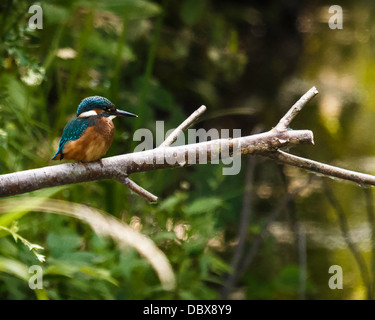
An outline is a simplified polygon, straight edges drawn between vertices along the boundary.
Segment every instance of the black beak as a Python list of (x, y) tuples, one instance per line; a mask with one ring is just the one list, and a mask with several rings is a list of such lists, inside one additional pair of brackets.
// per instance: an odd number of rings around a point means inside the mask
[(123, 111), (124, 110), (115, 109), (117, 110), (113, 111), (113, 115), (119, 116), (130, 117), (138, 117), (138, 116), (129, 112)]

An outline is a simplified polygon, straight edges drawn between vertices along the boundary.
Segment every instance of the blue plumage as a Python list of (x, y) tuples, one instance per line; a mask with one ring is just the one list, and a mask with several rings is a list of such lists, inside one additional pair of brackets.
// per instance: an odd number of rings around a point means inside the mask
[(77, 117), (68, 122), (68, 123), (65, 127), (61, 138), (59, 142), (59, 147), (57, 152), (52, 159), (54, 160), (60, 153), (60, 159), (61, 161), (64, 157), (63, 150), (66, 142), (76, 140), (80, 138), (88, 127), (91, 126), (95, 125), (95, 123), (96, 117), (84, 118), (79, 118)]
[(82, 100), (78, 107), (77, 112), (77, 116), (84, 112), (89, 111), (96, 107), (97, 108), (108, 107), (112, 108), (116, 108), (114, 104), (112, 102), (105, 98), (100, 96), (92, 96), (86, 98)]

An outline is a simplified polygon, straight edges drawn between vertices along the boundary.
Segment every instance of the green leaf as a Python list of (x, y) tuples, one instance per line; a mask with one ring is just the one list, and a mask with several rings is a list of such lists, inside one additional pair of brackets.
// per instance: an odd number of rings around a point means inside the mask
[(175, 211), (177, 206), (185, 201), (187, 197), (187, 193), (177, 192), (175, 194), (169, 197), (160, 203), (159, 208), (160, 211), (174, 212)]
[(40, 262), (44, 262), (45, 260), (45, 256), (38, 253), (37, 250), (43, 250), (44, 248), (36, 244), (33, 244), (18, 234), (18, 222), (14, 221), (12, 224), (11, 228), (5, 228), (7, 227), (0, 226), (0, 230), (6, 231), (12, 235), (15, 242), (19, 239), (22, 243), (28, 247), (30, 251), (32, 251)]
[(228, 263), (216, 255), (212, 254), (211, 253), (208, 257), (210, 265), (210, 270), (218, 274), (221, 274), (230, 272), (230, 268), (231, 269)]
[[(87, 40), (87, 48), (96, 55), (100, 55), (104, 57), (114, 57), (117, 51), (117, 43), (113, 41), (105, 39), (97, 33), (91, 33)], [(130, 47), (125, 44), (122, 46), (121, 57), (125, 60), (132, 61), (136, 58)]]
[(157, 4), (153, 2), (142, 0), (109, 0), (98, 3), (100, 4), (97, 5), (105, 10), (110, 10), (117, 14), (126, 14), (127, 17), (133, 19), (143, 19), (152, 17), (157, 15), (161, 13), (161, 7)]
[(170, 232), (167, 231), (163, 232), (159, 232), (152, 238), (155, 242), (163, 240), (172, 240), (176, 239), (176, 234), (174, 232)]
[(206, 5), (206, 1), (204, 0), (185, 0), (182, 5), (181, 8), (180, 14), (182, 19), (186, 24), (191, 25), (196, 24), (199, 19), (204, 11)]
[(46, 274), (57, 275), (66, 276), (64, 277), (72, 278), (75, 272), (76, 273), (77, 272), (79, 267), (77, 266), (71, 265), (71, 264), (59, 261), (56, 261), (52, 259), (50, 260), (52, 261), (48, 260), (52, 263), (46, 270)]
[(61, 6), (55, 5), (57, 4), (52, 4), (44, 3), (43, 6), (43, 14), (46, 19), (47, 22), (50, 23), (56, 24), (65, 23), (66, 20), (70, 17), (70, 13), (68, 9)]
[(117, 286), (118, 286), (118, 281), (112, 277), (110, 275), (110, 271), (105, 269), (87, 266), (85, 266), (80, 268), (80, 272), (84, 273), (94, 278), (104, 280), (109, 282)]
[[(13, 222), (19, 219), (26, 214), (34, 210), (34, 208), (39, 206), (46, 199), (66, 188), (66, 186), (61, 187), (57, 187), (45, 189), (35, 192), (36, 197), (27, 197), (27, 201), (22, 201), (22, 196), (14, 197), (0, 201), (0, 204), (4, 204), (0, 208), (0, 226), (7, 227)], [(12, 210), (2, 209), (1, 208), (8, 208), (11, 206)]]
[(223, 205), (223, 200), (219, 198), (211, 197), (207, 197), (209, 198), (203, 198), (195, 200), (195, 201), (188, 206), (186, 207), (185, 212), (187, 215), (193, 215), (200, 214), (208, 212), (211, 212), (217, 209)]
[(16, 260), (4, 258), (5, 257), (0, 257), (0, 272), (4, 272), (15, 276), (23, 280), (28, 281), (30, 276), (28, 271), (28, 267), (24, 264)]
[(283, 293), (293, 295), (297, 292), (298, 292), (299, 284), (299, 275), (300, 271), (298, 266), (296, 265), (287, 265), (282, 269), (280, 273), (274, 280), (274, 284), (277, 289), (278, 290)]
[(78, 248), (81, 244), (81, 239), (77, 234), (58, 235), (54, 233), (50, 233), (47, 238), (47, 245), (51, 252), (51, 256), (55, 258), (59, 258), (68, 253), (71, 253)]

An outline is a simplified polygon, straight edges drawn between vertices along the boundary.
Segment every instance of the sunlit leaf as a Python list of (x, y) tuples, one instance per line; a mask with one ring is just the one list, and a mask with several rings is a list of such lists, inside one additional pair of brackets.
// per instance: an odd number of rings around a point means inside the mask
[(222, 206), (223, 200), (219, 198), (211, 197), (209, 198), (201, 198), (196, 200), (186, 207), (185, 212), (188, 215), (192, 215), (199, 214), (216, 210), (217, 209)]
[(102, 8), (113, 11), (118, 14), (120, 12), (120, 15), (125, 14), (128, 18), (135, 19), (142, 19), (152, 17), (158, 15), (161, 11), (161, 7), (157, 4), (153, 2), (149, 1), (141, 0), (107, 0), (99, 4)]
[(16, 260), (5, 258), (0, 256), (0, 272), (5, 272), (9, 274), (13, 275), (23, 280), (28, 281), (30, 276), (29, 272), (28, 271), (28, 267), (24, 264)]

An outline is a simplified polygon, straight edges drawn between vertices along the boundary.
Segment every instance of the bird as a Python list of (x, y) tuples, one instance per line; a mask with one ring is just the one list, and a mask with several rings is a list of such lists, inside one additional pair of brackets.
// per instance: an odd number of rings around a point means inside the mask
[(83, 99), (78, 106), (75, 118), (68, 122), (63, 131), (56, 154), (52, 158), (52, 160), (73, 160), (83, 163), (96, 161), (106, 154), (113, 141), (114, 133), (114, 125), (112, 121), (116, 116), (131, 117), (139, 117), (136, 115), (126, 111), (120, 110), (110, 101), (107, 98), (99, 96), (91, 96)]

